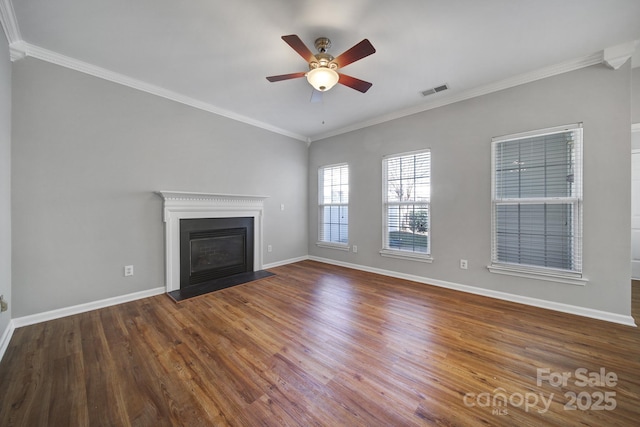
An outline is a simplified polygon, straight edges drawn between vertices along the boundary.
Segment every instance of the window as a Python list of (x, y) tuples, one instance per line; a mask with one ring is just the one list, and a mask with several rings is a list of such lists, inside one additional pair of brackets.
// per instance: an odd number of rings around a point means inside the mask
[(342, 246), (347, 249), (348, 239), (348, 212), (349, 190), (349, 168), (347, 164), (336, 165), (321, 167), (319, 173), (319, 244), (328, 244), (331, 246)]
[(383, 159), (383, 180), (384, 226), (382, 255), (425, 260), (430, 260), (430, 188), (431, 184), (430, 173), (430, 150), (388, 156)]
[(571, 125), (493, 139), (492, 146), (493, 168), (492, 181), (492, 261), (491, 272), (526, 272), (561, 279), (581, 278), (582, 262), (582, 124)]

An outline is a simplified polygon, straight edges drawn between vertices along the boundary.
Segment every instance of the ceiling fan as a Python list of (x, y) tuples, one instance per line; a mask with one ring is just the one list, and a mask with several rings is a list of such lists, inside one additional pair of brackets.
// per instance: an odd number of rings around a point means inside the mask
[(309, 65), (309, 71), (267, 77), (268, 81), (273, 82), (304, 77), (313, 86), (316, 91), (323, 92), (328, 91), (337, 83), (347, 86), (360, 92), (365, 93), (373, 84), (336, 71), (377, 51), (367, 38), (363, 40), (335, 58), (326, 52), (331, 45), (331, 41), (325, 37), (316, 38), (314, 45), (319, 53), (313, 54), (297, 35), (286, 35), (281, 38), (294, 49)]

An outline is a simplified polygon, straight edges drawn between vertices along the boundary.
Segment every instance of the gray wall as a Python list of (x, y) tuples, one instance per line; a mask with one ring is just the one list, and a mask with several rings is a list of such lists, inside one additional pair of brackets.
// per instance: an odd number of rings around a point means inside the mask
[[(632, 123), (640, 123), (640, 67), (632, 68), (632, 110), (631, 115), (632, 119)], [(636, 148), (640, 148), (640, 147), (633, 147)]]
[(11, 95), (11, 66), (8, 45), (4, 32), (0, 31), (0, 295), (4, 295), (5, 299), (10, 303), (8, 312), (0, 313), (0, 338), (8, 327), (11, 317), (12, 310), (11, 273)]
[[(153, 191), (170, 190), (271, 196), (265, 202), (264, 232), (264, 263), (273, 263), (307, 255), (307, 175), (308, 149), (305, 143), (132, 89), (28, 57), (13, 64), (13, 318), (164, 286), (164, 245), (161, 198)], [(135, 265), (134, 277), (123, 277), (123, 265)], [(266, 245), (273, 245), (273, 252), (267, 254)]]
[[(598, 65), (468, 100), (313, 143), (310, 148), (309, 189), (309, 253), (313, 256), (471, 286), (626, 315), (630, 315), (630, 137), (631, 71), (628, 63), (617, 71)], [(490, 260), (490, 183), (490, 145), (492, 137), (584, 121), (584, 274), (589, 280), (586, 287), (494, 274), (486, 270)], [(382, 245), (381, 160), (383, 155), (421, 149), (432, 148), (432, 264), (385, 258), (378, 255)], [(358, 254), (317, 247), (317, 167), (324, 165), (348, 161), (350, 168), (350, 243), (358, 245)], [(469, 260), (469, 270), (458, 269), (460, 258)]]

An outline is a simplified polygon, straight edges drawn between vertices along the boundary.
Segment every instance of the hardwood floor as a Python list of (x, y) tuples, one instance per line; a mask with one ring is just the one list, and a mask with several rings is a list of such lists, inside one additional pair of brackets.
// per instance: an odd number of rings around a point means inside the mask
[[(640, 417), (640, 333), (637, 329), (308, 261), (271, 269), (278, 275), (176, 304), (163, 295), (17, 329), (0, 364), (0, 426), (202, 426), (223, 425), (246, 426), (544, 426), (633, 426)], [(606, 379), (608, 384), (581, 385), (582, 367), (593, 380)], [(639, 284), (633, 293), (634, 315), (640, 314)], [(563, 386), (559, 380), (562, 372), (572, 373)], [(538, 369), (548, 370), (538, 386)], [(602, 368), (610, 375), (598, 379)]]

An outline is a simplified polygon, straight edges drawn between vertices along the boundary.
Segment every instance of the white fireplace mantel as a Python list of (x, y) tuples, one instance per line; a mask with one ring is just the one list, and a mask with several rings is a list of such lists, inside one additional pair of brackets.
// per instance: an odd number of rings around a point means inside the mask
[(254, 271), (262, 270), (262, 238), (264, 201), (268, 196), (239, 195), (172, 191), (160, 191), (156, 192), (164, 199), (164, 205), (166, 272), (166, 292), (180, 289), (180, 219), (209, 218), (254, 217)]

